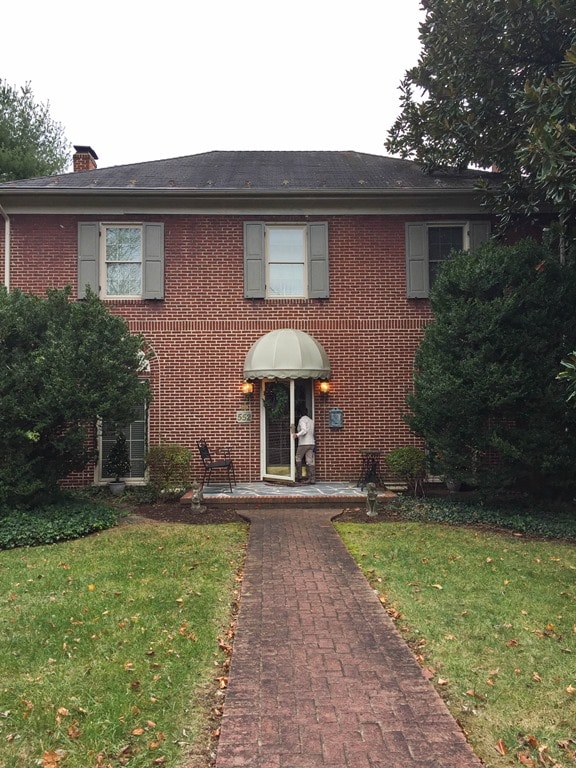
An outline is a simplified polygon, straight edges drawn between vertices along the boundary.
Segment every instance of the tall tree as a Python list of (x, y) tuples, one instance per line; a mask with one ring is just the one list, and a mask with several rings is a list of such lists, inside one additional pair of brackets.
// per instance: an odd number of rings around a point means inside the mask
[(494, 206), (505, 225), (516, 215), (537, 211), (549, 203), (561, 213), (563, 225), (573, 225), (576, 212), (576, 135), (574, 96), (576, 49), (576, 0), (420, 0), (426, 15), (420, 27), (422, 51), (418, 65), (407, 71), (401, 85), (401, 112), (390, 130), (386, 144), (388, 151), (420, 161), (426, 173), (448, 167), (498, 167), (507, 177), (498, 191), (492, 190)]
[(38, 497), (56, 493), (59, 481), (71, 472), (82, 470), (95, 456), (95, 442), (88, 439), (98, 418), (110, 420), (122, 426), (130, 422), (136, 409), (148, 395), (148, 388), (138, 376), (143, 363), (144, 338), (130, 334), (126, 320), (111, 314), (106, 305), (92, 293), (82, 302), (70, 302), (70, 290), (50, 290), (45, 298), (15, 290), (10, 293), (0, 287), (0, 460), (0, 503), (13, 502), (31, 503)]
[(64, 171), (70, 159), (70, 145), (65, 137), (63, 126), (51, 118), (49, 103), (36, 103), (30, 83), (18, 88), (9, 85), (5, 80), (0, 80), (0, 182), (55, 174)]
[(444, 264), (430, 294), (434, 321), (428, 325), (416, 354), (414, 390), (408, 397), (409, 414), (405, 417), (413, 430), (425, 439), (442, 474), (461, 479), (475, 474), (484, 485), (515, 486), (536, 492), (576, 488), (574, 469), (576, 458), (576, 410), (566, 403), (566, 389), (555, 379), (567, 340), (573, 340), (576, 323), (576, 263), (560, 266), (556, 254), (529, 240), (510, 247), (490, 243), (475, 251), (456, 254)]

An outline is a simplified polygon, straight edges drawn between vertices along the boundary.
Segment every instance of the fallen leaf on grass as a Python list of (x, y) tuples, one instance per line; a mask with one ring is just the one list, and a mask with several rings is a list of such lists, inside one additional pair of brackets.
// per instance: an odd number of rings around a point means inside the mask
[(424, 677), (428, 680), (429, 680), (433, 679), (436, 673), (436, 670), (432, 668), (427, 667), (423, 667), (425, 668), (422, 668), (422, 673)]
[(534, 672), (532, 676), (532, 679), (536, 682), (542, 682), (542, 678), (540, 676), (537, 672)]
[(59, 764), (62, 759), (62, 757), (66, 754), (64, 750), (59, 749), (54, 751), (47, 751), (43, 753), (41, 767), (44, 768), (59, 768)]
[(469, 696), (475, 698), (479, 700), (484, 701), (486, 697), (484, 695), (477, 693), (474, 689), (470, 689), (465, 692), (467, 696)]
[(571, 738), (561, 740), (557, 742), (558, 745), (561, 749), (566, 750), (570, 749), (573, 745), (576, 745), (576, 740)]
[(69, 716), (70, 714), (69, 710), (64, 707), (60, 707), (57, 711), (56, 724), (60, 724), (62, 720), (62, 718)]
[(530, 768), (536, 768), (536, 764), (535, 760), (531, 758), (530, 754), (527, 752), (521, 752), (517, 754), (518, 760), (521, 764), (529, 767)]
[(501, 737), (497, 742), (495, 746), (495, 748), (498, 753), (502, 755), (506, 755), (507, 753), (507, 749)]
[(157, 741), (153, 741), (149, 743), (148, 748), (150, 750), (154, 750), (158, 749), (162, 742), (158, 740)]

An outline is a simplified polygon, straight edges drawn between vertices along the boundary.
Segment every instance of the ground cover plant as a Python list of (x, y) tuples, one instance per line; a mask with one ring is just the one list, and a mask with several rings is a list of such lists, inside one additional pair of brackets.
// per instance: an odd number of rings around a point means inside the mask
[(62, 494), (58, 499), (42, 506), (32, 507), (5, 506), (0, 508), (0, 550), (26, 546), (54, 543), (81, 537), (97, 531), (101, 531), (116, 525), (122, 513), (119, 508), (98, 500), (73, 494)]
[(576, 764), (576, 558), (576, 548), (569, 542), (539, 540), (509, 533), (430, 523), (404, 521), (376, 524), (339, 523), (336, 527), (421, 663), (425, 675), (432, 680), (463, 727), (472, 746), (488, 768), (512, 765), (563, 767)]
[(231, 641), (229, 623), (247, 529), (241, 525), (149, 524), (126, 525), (71, 542), (0, 552), (0, 657), (4, 661), (0, 690), (0, 766), (14, 768), (101, 768), (175, 766), (191, 750), (208, 718), (204, 707), (206, 692), (225, 685), (227, 644)]

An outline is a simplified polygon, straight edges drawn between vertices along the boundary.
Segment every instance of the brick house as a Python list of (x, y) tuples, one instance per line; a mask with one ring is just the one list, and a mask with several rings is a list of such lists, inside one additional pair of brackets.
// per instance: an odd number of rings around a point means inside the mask
[[(288, 431), (304, 403), (315, 417), (317, 440), (317, 475), (320, 480), (349, 480), (358, 477), (361, 448), (377, 447), (384, 452), (415, 441), (401, 418), (406, 394), (411, 386), (413, 356), (430, 313), (427, 291), (439, 265), (452, 248), (473, 248), (489, 236), (490, 226), (475, 187), (479, 172), (425, 175), (410, 161), (350, 152), (213, 152), (174, 159), (98, 169), (93, 149), (77, 146), (72, 174), (0, 184), (0, 274), (6, 287), (39, 293), (69, 285), (80, 300), (89, 284), (114, 311), (126, 317), (132, 331), (144, 334), (155, 354), (148, 371), (154, 400), (127, 430), (132, 454), (132, 483), (145, 482), (144, 452), (148, 443), (175, 442), (195, 449), (197, 440), (204, 437), (213, 446), (230, 445), (239, 481), (294, 477), (294, 446)], [(77, 479), (78, 483), (105, 482), (100, 463)], [(105, 424), (98, 432), (101, 458), (110, 448), (111, 432)]]

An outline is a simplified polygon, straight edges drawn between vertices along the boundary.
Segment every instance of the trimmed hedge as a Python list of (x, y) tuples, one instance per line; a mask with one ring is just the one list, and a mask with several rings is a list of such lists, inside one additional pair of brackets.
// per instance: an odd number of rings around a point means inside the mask
[(0, 508), (0, 550), (49, 544), (74, 539), (115, 526), (119, 521), (120, 511), (104, 504), (85, 499), (64, 498), (56, 502), (42, 507), (28, 508)]

